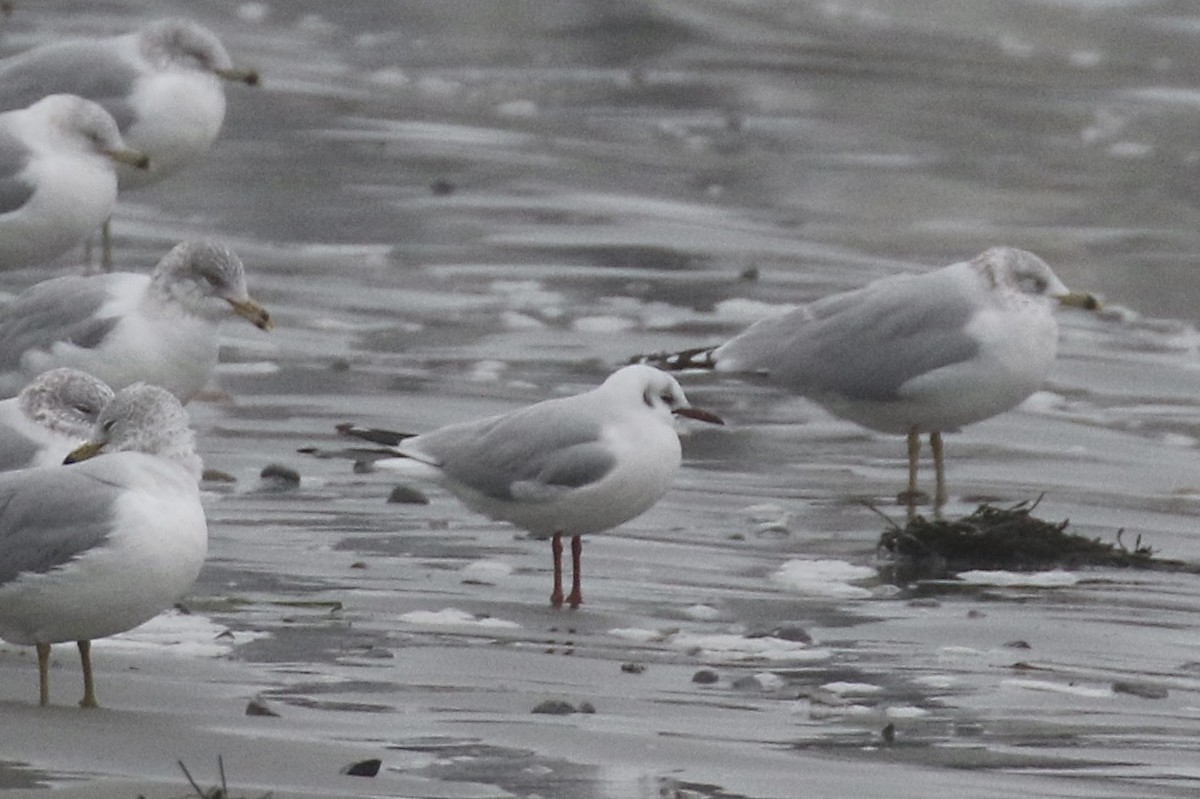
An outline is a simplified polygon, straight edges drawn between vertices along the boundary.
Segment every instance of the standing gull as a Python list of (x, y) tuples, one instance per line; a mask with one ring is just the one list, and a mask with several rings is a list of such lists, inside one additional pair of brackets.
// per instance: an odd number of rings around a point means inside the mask
[(198, 488), (201, 467), (186, 414), (172, 395), (154, 386), (138, 385), (121, 390), (101, 414), (88, 441), (68, 457), (69, 464), (0, 474), (0, 637), (14, 644), (35, 646), (38, 654), (40, 705), (49, 703), (48, 670), (51, 644), (76, 640), (81, 658), (84, 684), (83, 707), (97, 707), (90, 658), (90, 641), (139, 626), (176, 602), (192, 587), (206, 556), (207, 526)]
[(144, 170), (148, 163), (144, 154), (127, 146), (110, 114), (101, 105), (73, 95), (55, 94), (43, 98), (25, 108), (0, 114), (0, 269), (16, 269), (45, 263), (83, 242), (111, 215), (117, 194), (117, 164), (125, 164)]
[[(717, 416), (689, 405), (676, 379), (658, 369), (634, 364), (616, 371), (597, 389), (575, 396), (549, 400), (503, 415), (456, 424), (409, 438), (395, 433), (397, 458), (375, 461), (378, 467), (407, 471), (438, 480), (466, 506), (493, 519), (510, 522), (540, 538), (551, 537), (554, 572), (551, 606), (562, 607), (562, 534), (571, 534), (573, 581), (566, 603), (573, 609), (581, 604), (581, 535), (608, 530), (645, 512), (665, 494), (682, 461), (675, 415), (721, 424)], [(343, 426), (341, 432), (379, 442), (379, 432)]]
[(103, 105), (113, 117), (128, 143), (151, 158), (149, 171), (121, 170), (121, 189), (149, 184), (196, 160), (210, 149), (221, 129), (225, 113), (224, 80), (258, 84), (256, 71), (236, 68), (222, 44), (212, 32), (195, 22), (181, 19), (165, 19), (149, 23), (133, 33), (107, 38), (70, 40), (45, 45), (0, 61), (0, 109), (22, 108), (49, 93), (64, 92), (79, 95)]
[(113, 397), (113, 392), (106, 384), (87, 373), (72, 368), (56, 368), (40, 374), (15, 397), (0, 401), (0, 472), (61, 464), (64, 458), (88, 438), (100, 413)]
[(227, 247), (207, 242), (185, 242), (176, 246), (161, 260), (150, 275), (118, 272), (87, 276), (71, 275), (44, 281), (19, 294), (0, 314), (0, 394), (10, 396), (34, 376), (56, 366), (71, 366), (91, 373), (116, 390), (141, 380), (168, 389), (184, 403), (204, 388), (212, 376), (218, 357), (217, 331), (220, 320), (236, 313), (264, 331), (272, 327), (269, 315), (247, 292), (243, 264)]
[[(0, 110), (25, 107), (49, 93), (67, 92), (100, 103), (112, 116), (127, 143), (150, 158), (148, 170), (118, 166), (119, 188), (135, 188), (157, 181), (205, 155), (221, 131), (226, 109), (223, 80), (255, 85), (260, 81), (256, 71), (236, 67), (218, 38), (205, 27), (186, 19), (166, 19), (152, 22), (131, 33), (103, 39), (77, 39), (48, 44), (0, 61)], [(112, 262), (106, 217), (102, 229), (103, 265), (106, 272)]]
[(838, 416), (875, 430), (907, 435), (909, 476), (906, 500), (911, 516), (915, 511), (920, 434), (928, 433), (936, 470), (935, 508), (946, 502), (942, 434), (1011, 409), (1041, 387), (1056, 356), (1058, 327), (1052, 311), (1058, 304), (1096, 310), (1100, 303), (1090, 295), (1070, 292), (1044, 261), (1027, 251), (997, 246), (972, 259), (921, 275), (889, 277), (761, 321), (722, 345), (638, 358), (673, 371), (696, 368), (758, 376), (768, 383), (810, 398)]

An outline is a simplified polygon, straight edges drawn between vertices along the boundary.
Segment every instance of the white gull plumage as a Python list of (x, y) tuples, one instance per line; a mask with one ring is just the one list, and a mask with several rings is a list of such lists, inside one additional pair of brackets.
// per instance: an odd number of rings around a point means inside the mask
[(511, 522), (538, 537), (551, 537), (555, 583), (550, 602), (557, 608), (563, 604), (561, 572), (562, 534), (572, 536), (573, 582), (566, 603), (575, 608), (582, 602), (580, 564), (582, 535), (604, 531), (636, 517), (654, 505), (666, 493), (681, 463), (681, 448), (675, 424), (676, 415), (721, 424), (715, 414), (690, 406), (676, 379), (659, 369), (637, 365), (616, 370), (597, 388), (579, 395), (548, 400), (502, 415), (452, 425), (412, 437), (342, 425), (341, 432), (374, 441), (397, 440), (395, 458), (376, 461), (377, 467), (406, 471), (437, 480), (468, 507), (495, 520)]
[(83, 668), (83, 707), (97, 706), (90, 660), (90, 641), (134, 628), (169, 607), (191, 589), (207, 552), (207, 526), (198, 488), (201, 467), (186, 414), (170, 392), (140, 384), (120, 390), (98, 418), (91, 437), (68, 458), (71, 464), (0, 474), (0, 639), (37, 648), (40, 704), (49, 702), (48, 667), (51, 644), (77, 641)]
[(117, 195), (117, 166), (124, 163), (134, 170), (147, 164), (146, 156), (126, 144), (109, 112), (92, 101), (68, 94), (51, 94), (27, 106), (0, 114), (0, 269), (15, 269), (38, 265), (50, 261), (87, 240), (112, 214)]
[(1042, 386), (1056, 357), (1058, 329), (1053, 312), (1058, 304), (1095, 309), (1100, 305), (1093, 296), (1070, 291), (1043, 260), (1029, 252), (1010, 247), (994, 247), (972, 259), (926, 273), (885, 278), (858, 289), (836, 294), (759, 322), (722, 345), (668, 354), (640, 356), (639, 360), (673, 370), (697, 368), (754, 377), (813, 400), (839, 416), (872, 429), (907, 435), (909, 463), (908, 508), (914, 514), (920, 434), (929, 434), (936, 470), (935, 507), (946, 502), (942, 434), (1009, 410)]
[(40, 374), (14, 397), (0, 401), (0, 472), (61, 464), (65, 457), (88, 438), (100, 413), (113, 397), (113, 392), (107, 385), (90, 374), (72, 368), (56, 368)]
[(227, 247), (209, 242), (183, 242), (163, 257), (151, 275), (117, 272), (94, 275), (71, 275), (42, 281), (18, 295), (0, 314), (0, 395), (10, 396), (34, 376), (53, 367), (68, 366), (88, 371), (116, 390), (141, 380), (168, 389), (184, 403), (204, 388), (212, 377), (218, 354), (217, 326), (222, 319), (237, 314), (265, 331), (272, 327), (268, 313), (247, 293), (243, 263)]

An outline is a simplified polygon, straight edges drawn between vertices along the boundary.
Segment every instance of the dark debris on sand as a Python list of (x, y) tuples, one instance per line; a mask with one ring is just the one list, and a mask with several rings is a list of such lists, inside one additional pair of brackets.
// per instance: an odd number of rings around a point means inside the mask
[(1155, 558), (1150, 547), (1142, 544), (1140, 535), (1131, 550), (1122, 542), (1122, 531), (1118, 531), (1115, 542), (1111, 543), (1066, 532), (1069, 520), (1054, 523), (1039, 519), (1031, 513), (1038, 503), (1023, 502), (1006, 509), (984, 504), (968, 515), (956, 520), (927, 519), (919, 515), (903, 527), (895, 527), (883, 533), (878, 544), (879, 568), (884, 580), (901, 585), (915, 581), (951, 577), (960, 572), (973, 570), (1038, 571), (1056, 568), (1103, 567), (1132, 568), (1200, 573), (1200, 565), (1174, 560)]

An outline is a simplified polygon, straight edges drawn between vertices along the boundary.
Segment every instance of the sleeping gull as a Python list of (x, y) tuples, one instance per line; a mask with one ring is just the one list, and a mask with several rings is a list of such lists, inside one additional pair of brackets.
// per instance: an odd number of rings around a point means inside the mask
[(100, 105), (73, 95), (55, 94), (43, 98), (25, 108), (0, 114), (0, 269), (16, 269), (45, 263), (83, 242), (111, 215), (117, 194), (117, 164), (146, 168), (146, 155), (126, 146), (112, 117)]
[(48, 704), (48, 669), (51, 644), (76, 640), (81, 658), (84, 684), (83, 707), (97, 707), (90, 658), (90, 641), (137, 627), (175, 603), (192, 587), (206, 556), (207, 527), (198, 487), (201, 465), (186, 414), (172, 395), (154, 386), (136, 385), (120, 390), (98, 419), (90, 439), (67, 458), (70, 464), (0, 474), (0, 638), (15, 644), (36, 646), (39, 668), (40, 705)]
[(879, 431), (907, 435), (909, 476), (906, 498), (910, 516), (915, 512), (920, 434), (928, 433), (936, 471), (935, 509), (946, 503), (942, 434), (1011, 409), (1041, 387), (1055, 359), (1057, 344), (1056, 304), (1096, 310), (1100, 303), (1091, 295), (1070, 292), (1044, 261), (1027, 251), (997, 246), (972, 259), (921, 275), (889, 277), (758, 322), (738, 336), (718, 346), (636, 358), (672, 371), (696, 368), (759, 376), (769, 384), (806, 396), (838, 416)]
[[(571, 534), (573, 581), (566, 601), (572, 609), (581, 604), (581, 535), (608, 530), (645, 512), (665, 494), (681, 463), (681, 448), (673, 417), (682, 416), (718, 424), (722, 421), (709, 412), (690, 406), (675, 378), (655, 368), (636, 365), (617, 370), (598, 388), (576, 396), (549, 400), (502, 415), (452, 425), (414, 437), (391, 433), (396, 457), (377, 461), (374, 465), (436, 479), (468, 507), (495, 520), (510, 522), (540, 538), (551, 537), (554, 572), (551, 605), (562, 606), (562, 534)], [(341, 432), (379, 442), (381, 432), (343, 425)]]
[(18, 295), (0, 314), (0, 395), (10, 396), (34, 376), (56, 366), (70, 366), (90, 372), (116, 390), (141, 380), (167, 389), (186, 403), (210, 381), (218, 357), (218, 322), (233, 313), (268, 331), (272, 327), (269, 315), (247, 292), (243, 263), (227, 247), (207, 242), (185, 242), (176, 246), (161, 260), (150, 275), (118, 272), (86, 276), (71, 275), (40, 282)]
[(40, 374), (15, 397), (0, 401), (0, 472), (61, 464), (64, 457), (88, 438), (100, 413), (113, 397), (113, 392), (106, 384), (87, 373), (72, 368), (56, 368)]

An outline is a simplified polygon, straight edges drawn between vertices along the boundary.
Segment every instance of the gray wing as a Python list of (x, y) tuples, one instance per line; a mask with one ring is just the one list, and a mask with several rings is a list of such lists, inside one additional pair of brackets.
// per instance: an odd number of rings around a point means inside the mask
[(979, 342), (964, 329), (979, 307), (955, 285), (934, 273), (920, 276), (885, 279), (855, 291), (834, 295), (775, 318), (763, 320), (714, 351), (719, 369), (763, 373), (770, 382), (803, 394), (831, 393), (858, 400), (895, 400), (904, 383), (927, 372), (972, 358), (978, 352)]
[(44, 573), (69, 562), (86, 551), (104, 543), (112, 530), (115, 500), (121, 489), (97, 479), (86, 470), (75, 468), (50, 467), (16, 472), (0, 475), (0, 587), (23, 573)]
[[(6, 472), (29, 467), (40, 451), (40, 446), (8, 424), (0, 424), (0, 472)], [(0, 569), (4, 565), (0, 563)]]
[(36, 187), (21, 175), (30, 161), (30, 151), (24, 143), (7, 131), (0, 131), (0, 214), (5, 214), (17, 210), (25, 204), (34, 193)]
[(84, 348), (95, 348), (119, 322), (118, 317), (100, 317), (95, 315), (108, 298), (108, 281), (104, 275), (87, 277), (69, 276), (43, 281), (19, 295), (7, 306), (0, 310), (0, 373), (19, 369), (22, 355), (32, 349), (47, 349), (56, 342), (68, 341)]
[(600, 440), (601, 428), (596, 422), (580, 418), (559, 401), (549, 401), (503, 416), (448, 427), (402, 442), (399, 450), (407, 454), (418, 453), (428, 456), (421, 459), (439, 466), (448, 478), (487, 496), (500, 499), (548, 500), (565, 490), (597, 482), (616, 466), (615, 456)]
[(40, 47), (0, 61), (0, 110), (23, 108), (49, 94), (66, 93), (78, 95), (99, 103), (113, 116), (123, 133), (134, 119), (134, 111), (129, 99), (139, 73), (133, 67), (114, 57), (111, 47), (105, 41), (74, 41)]

